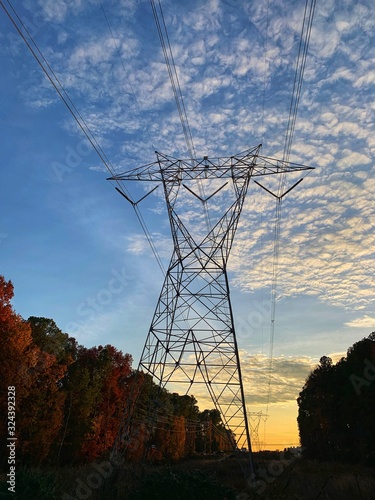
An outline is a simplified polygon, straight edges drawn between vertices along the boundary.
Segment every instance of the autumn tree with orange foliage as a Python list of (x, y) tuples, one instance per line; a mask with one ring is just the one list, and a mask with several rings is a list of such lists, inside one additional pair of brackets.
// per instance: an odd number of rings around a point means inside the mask
[[(23, 402), (29, 393), (33, 379), (32, 371), (37, 366), (39, 358), (39, 351), (32, 343), (31, 327), (21, 316), (15, 313), (11, 304), (14, 293), (13, 285), (11, 281), (6, 281), (3, 276), (0, 276), (0, 376), (1, 383), (0, 386), (0, 401), (1, 415), (5, 416), (7, 411), (7, 390), (8, 386), (14, 386), (16, 389), (16, 414), (19, 415)], [(6, 435), (5, 418), (0, 418), (0, 433), (2, 449), (5, 449)], [(20, 421), (17, 419), (17, 427)]]
[[(78, 345), (76, 340), (60, 330), (52, 319), (31, 316), (27, 321), (14, 311), (11, 302), (14, 293), (13, 284), (0, 275), (0, 407), (1, 415), (6, 415), (7, 386), (16, 386), (16, 417), (17, 459), (25, 464), (46, 464), (61, 465), (94, 461), (110, 451), (118, 433), (125, 411), (134, 411), (135, 421), (128, 451), (128, 460), (177, 460), (200, 451), (208, 453), (228, 448), (228, 437), (217, 410), (206, 410), (200, 413), (195, 396), (170, 393), (155, 384), (150, 375), (131, 369), (132, 357), (109, 345), (89, 348)], [(6, 445), (6, 418), (0, 418), (0, 435), (2, 450)], [(137, 406), (129, 408), (128, 401), (137, 400)], [(150, 426), (150, 410), (154, 424)]]
[[(31, 317), (27, 320), (32, 330), (32, 339), (38, 351), (38, 362), (31, 372), (33, 381), (28, 394), (23, 403), (19, 420), (19, 437), (22, 443), (24, 454), (29, 461), (43, 461), (48, 455), (53, 456), (64, 419), (64, 406), (66, 395), (61, 389), (63, 379), (67, 375), (70, 365), (75, 361), (77, 348), (77, 341), (60, 330), (52, 319)], [(34, 422), (31, 427), (28, 422)]]
[[(37, 349), (33, 348), (32, 343), (32, 337), (30, 325), (19, 315), (15, 313), (11, 304), (14, 293), (13, 285), (11, 281), (5, 281), (4, 277), (0, 275), (0, 356), (1, 360), (0, 369), (0, 378), (2, 382), (0, 390), (2, 391), (1, 406), (5, 405), (6, 401), (5, 395), (7, 391), (7, 386), (17, 386), (17, 404), (18, 406), (27, 392), (30, 383), (29, 370), (36, 365), (38, 356)], [(0, 425), (4, 425), (2, 421)]]
[(108, 345), (88, 349), (81, 346), (78, 349), (76, 362), (71, 366), (64, 382), (64, 390), (67, 396), (64, 448), (65, 460), (73, 461), (86, 460), (93, 460), (111, 448), (117, 434), (122, 415), (124, 402), (128, 395), (129, 388), (128, 379), (130, 375), (132, 358), (129, 354), (124, 354), (112, 346)]
[[(12, 309), (11, 301), (14, 293), (13, 284), (0, 275), (0, 355), (2, 362), (0, 366), (0, 378), (2, 382), (0, 390), (2, 414), (5, 414), (6, 392), (8, 386), (14, 386), (16, 390), (16, 408), (17, 454), (22, 461), (30, 461), (34, 463), (41, 463), (47, 456), (61, 428), (63, 420), (63, 414), (64, 394), (59, 390), (58, 383), (64, 376), (67, 371), (67, 364), (58, 362), (57, 358), (54, 354), (42, 350), (33, 340), (33, 322), (26, 321)], [(6, 430), (4, 426), (4, 419), (0, 420), (0, 438), (6, 440)]]

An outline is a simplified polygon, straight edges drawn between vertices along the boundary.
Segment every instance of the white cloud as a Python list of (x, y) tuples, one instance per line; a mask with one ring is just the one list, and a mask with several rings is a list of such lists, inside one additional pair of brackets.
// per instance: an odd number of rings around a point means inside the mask
[[(374, 273), (373, 199), (374, 185), (373, 159), (375, 148), (374, 105), (370, 88), (374, 81), (374, 63), (370, 48), (375, 31), (369, 2), (336, 2), (329, 0), (316, 11), (292, 149), (292, 159), (318, 168), (283, 200), (278, 287), (280, 296), (314, 295), (324, 302), (355, 310), (370, 305), (374, 298), (371, 282)], [(189, 121), (198, 155), (231, 154), (244, 150), (264, 139), (263, 153), (271, 156), (282, 155), (289, 110), (303, 6), (292, 4), (286, 10), (284, 1), (270, 4), (267, 47), (265, 41), (267, 10), (263, 4), (238, 2), (235, 8), (230, 3), (213, 0), (197, 4), (183, 3), (177, 9), (173, 2), (167, 3), (164, 9)], [(155, 26), (144, 26), (143, 11), (148, 2), (122, 1), (120, 10), (109, 4), (107, 12), (114, 36), (109, 32), (104, 19), (92, 14), (99, 12), (90, 1), (40, 1), (38, 15), (49, 21), (51, 31), (58, 43), (54, 46), (41, 41), (41, 46), (90, 127), (115, 164), (125, 169), (155, 160), (152, 151), (156, 149), (178, 156), (186, 154), (186, 147)], [(275, 200), (252, 185), (242, 216), (229, 263), (235, 275), (233, 283), (245, 290), (271, 286)], [(37, 80), (25, 82), (25, 98), (31, 106), (47, 109), (57, 101)], [(131, 235), (128, 241), (128, 252), (142, 256), (150, 250), (143, 236)], [(198, 227), (203, 219), (188, 196), (181, 199), (186, 205), (185, 219)], [(170, 248), (169, 234), (156, 237), (162, 249)], [(85, 20), (83, 30), (77, 29), (81, 12)], [(216, 213), (221, 200), (218, 196), (212, 209)], [(66, 129), (72, 130), (71, 121), (66, 121)], [(288, 176), (285, 187), (294, 183)]]
[[(151, 254), (151, 249), (148, 240), (144, 234), (134, 234), (126, 237), (127, 243), (127, 251), (133, 254), (138, 255), (147, 255)], [(169, 238), (164, 235), (160, 233), (152, 233), (151, 236), (158, 253), (162, 258), (170, 258), (172, 250), (171, 249), (171, 242)]]
[(137, 254), (142, 254), (146, 253), (147, 250), (148, 252), (149, 246), (146, 237), (143, 235), (133, 235), (135, 236), (127, 237), (128, 243), (129, 241), (127, 249), (130, 253)]
[(69, 10), (78, 11), (83, 8), (83, 0), (39, 0), (38, 2), (43, 12), (44, 16), (47, 21), (51, 21), (60, 23), (64, 21), (66, 17)]
[(353, 84), (354, 88), (359, 88), (367, 86), (370, 86), (375, 83), (375, 70), (371, 70), (373, 71), (370, 71), (366, 74), (355, 80)]
[(364, 316), (345, 323), (345, 326), (357, 328), (364, 328), (375, 329), (375, 317), (371, 317), (367, 315), (364, 315)]

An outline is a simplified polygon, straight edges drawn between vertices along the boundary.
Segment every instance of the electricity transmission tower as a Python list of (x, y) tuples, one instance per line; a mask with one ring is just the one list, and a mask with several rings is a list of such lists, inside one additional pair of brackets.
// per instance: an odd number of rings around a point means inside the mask
[(254, 446), (260, 452), (264, 443), (260, 441), (259, 434), (259, 427), (261, 421), (265, 422), (268, 418), (268, 414), (261, 411), (257, 412), (247, 412), (249, 417), (250, 417), (249, 421), (250, 427), (250, 432), (252, 444), (252, 448), (254, 449)]
[[(173, 252), (141, 357), (139, 369), (149, 374), (160, 387), (186, 387), (187, 394), (194, 385), (198, 391), (200, 386), (206, 389), (228, 432), (234, 449), (245, 447), (251, 452), (250, 427), (246, 410), (244, 389), (229, 288), (227, 268), (228, 259), (251, 178), (310, 169), (308, 167), (259, 156), (260, 146), (235, 156), (212, 159), (207, 158), (182, 160), (159, 153), (155, 162), (112, 177), (115, 181), (141, 181), (162, 183), (174, 246)], [(205, 210), (209, 200), (214, 198), (218, 200), (210, 211), (210, 226), (204, 234), (202, 222), (198, 229), (186, 216), (187, 208), (193, 200), (199, 199)], [(204, 183), (211, 192), (207, 198), (202, 198), (202, 190), (197, 194), (198, 183)]]

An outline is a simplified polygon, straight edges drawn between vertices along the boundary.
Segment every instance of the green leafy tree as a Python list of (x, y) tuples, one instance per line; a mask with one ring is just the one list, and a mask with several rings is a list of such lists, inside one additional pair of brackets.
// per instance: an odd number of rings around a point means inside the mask
[(28, 320), (32, 330), (32, 335), (33, 341), (41, 350), (50, 354), (54, 355), (59, 363), (68, 366), (77, 358), (77, 343), (75, 339), (60, 330), (54, 320), (42, 317), (37, 317), (31, 316)]

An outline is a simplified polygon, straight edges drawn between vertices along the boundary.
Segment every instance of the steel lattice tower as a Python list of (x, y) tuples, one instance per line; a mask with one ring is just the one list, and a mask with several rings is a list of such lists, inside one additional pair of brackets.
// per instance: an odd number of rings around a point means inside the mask
[[(110, 178), (119, 181), (150, 181), (162, 183), (169, 217), (174, 248), (140, 361), (139, 369), (150, 374), (160, 387), (172, 384), (180, 387), (184, 385), (188, 394), (193, 385), (202, 384), (207, 390), (227, 429), (231, 430), (233, 448), (246, 446), (251, 452), (251, 444), (248, 417), (246, 412), (245, 397), (229, 287), (227, 268), (228, 259), (251, 177), (279, 174), (312, 168), (259, 156), (260, 146), (235, 156), (213, 159), (206, 157), (202, 159), (181, 160), (156, 152), (158, 161)], [(232, 190), (231, 197), (223, 193), (220, 199), (220, 214), (204, 236), (194, 236), (183, 218), (184, 205), (178, 207), (178, 200), (182, 193), (189, 193), (200, 199), (204, 204), (225, 187)], [(211, 182), (213, 193), (205, 200), (194, 191), (194, 183)], [(221, 206), (227, 202), (226, 208)]]

